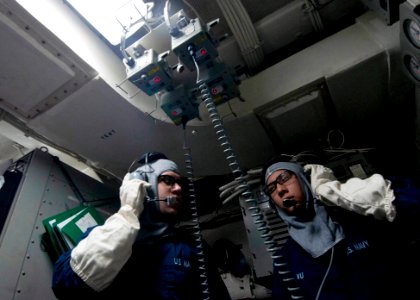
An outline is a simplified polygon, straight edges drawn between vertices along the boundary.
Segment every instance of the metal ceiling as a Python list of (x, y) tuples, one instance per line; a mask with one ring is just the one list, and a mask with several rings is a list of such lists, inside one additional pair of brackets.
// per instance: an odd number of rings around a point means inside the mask
[[(388, 25), (380, 16), (371, 12), (359, 0), (313, 1), (250, 1), (189, 1), (175, 2), (192, 16), (196, 15), (206, 23), (220, 17), (220, 23), (213, 28), (215, 36), (229, 35), (219, 44), (220, 58), (238, 71), (242, 80), (239, 87), (243, 99), (233, 99), (218, 108), (228, 135), (243, 168), (252, 168), (260, 165), (274, 154), (285, 151), (298, 151), (313, 147), (327, 146), (326, 135), (333, 128), (342, 128), (352, 145), (381, 138), (384, 122), (371, 127), (371, 119), (379, 111), (384, 112), (399, 104), (403, 113), (412, 95), (412, 87), (400, 73), (398, 62), (398, 24)], [(230, 172), (204, 105), (200, 105), (200, 118), (189, 123), (185, 131), (180, 126), (176, 126), (162, 113), (155, 98), (147, 96), (124, 80), (125, 68), (120, 58), (101, 40), (61, 1), (48, 0), (48, 13), (29, 13), (13, 0), (0, 0), (0, 61), (2, 68), (0, 84), (1, 133), (7, 128), (2, 124), (11, 124), (21, 130), (23, 136), (32, 137), (35, 141), (32, 147), (42, 144), (62, 151), (80, 163), (86, 164), (104, 174), (121, 178), (133, 161), (144, 151), (163, 151), (183, 168), (185, 148), (191, 148), (196, 177), (225, 174)], [(246, 59), (250, 51), (238, 36), (251, 23), (259, 42), (254, 50), (259, 53), (257, 60)], [(227, 2), (243, 5), (241, 25), (234, 30)], [(54, 16), (69, 27), (60, 31), (54, 22)], [(22, 1), (29, 9), (42, 5), (31, 1)], [(75, 28), (79, 30), (77, 42), (70, 41)], [(4, 151), (2, 161), (13, 158), (19, 153), (7, 155)], [(31, 149), (29, 141), (22, 142), (24, 152)], [(9, 135), (4, 144), (14, 145), (13, 137)], [(155, 1), (156, 8), (166, 1)], [(151, 41), (163, 42), (160, 37)], [(399, 90), (390, 90), (391, 85)]]

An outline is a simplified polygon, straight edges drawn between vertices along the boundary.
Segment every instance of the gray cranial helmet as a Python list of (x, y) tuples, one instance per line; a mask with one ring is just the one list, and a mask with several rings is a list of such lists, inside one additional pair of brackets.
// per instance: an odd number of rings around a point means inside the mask
[(148, 193), (151, 200), (155, 200), (159, 199), (157, 184), (158, 184), (158, 176), (167, 171), (171, 171), (179, 173), (177, 165), (172, 161), (165, 158), (162, 158), (155, 161), (149, 163), (149, 162), (138, 168), (132, 173), (131, 178), (136, 178), (144, 180), (151, 184), (151, 191)]
[(131, 173), (131, 179), (136, 178), (147, 181), (151, 184), (151, 188), (148, 189), (148, 196), (144, 199), (145, 203), (143, 212), (140, 216), (141, 229), (139, 233), (139, 239), (144, 240), (153, 237), (160, 236), (169, 232), (172, 227), (165, 218), (163, 218), (159, 208), (159, 201), (158, 186), (158, 176), (167, 171), (171, 171), (179, 173), (177, 165), (172, 161), (167, 159), (166, 156), (160, 153), (146, 153), (139, 162), (143, 164)]

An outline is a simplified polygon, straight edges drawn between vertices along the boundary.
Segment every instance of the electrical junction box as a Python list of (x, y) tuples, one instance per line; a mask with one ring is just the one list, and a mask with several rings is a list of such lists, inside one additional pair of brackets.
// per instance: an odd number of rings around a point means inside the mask
[(144, 51), (143, 55), (135, 59), (135, 63), (133, 67), (127, 69), (127, 79), (149, 96), (153, 95), (164, 88), (168, 90), (172, 88), (172, 83), (171, 72), (169, 67), (167, 63), (163, 58), (166, 53), (163, 54), (158, 57), (157, 53), (154, 50), (150, 49)]
[[(192, 47), (193, 55), (197, 64), (200, 65), (210, 62), (218, 56), (216, 44), (206, 28), (203, 28), (198, 18), (187, 21), (185, 17), (181, 17), (177, 23), (176, 34), (171, 34), (171, 44), (172, 50), (182, 63), (186, 67), (191, 71), (196, 70), (195, 64), (190, 53), (190, 47)], [(211, 22), (213, 25), (215, 22)]]
[(178, 85), (174, 90), (166, 92), (161, 94), (160, 97), (161, 108), (173, 122), (175, 125), (179, 125), (195, 118), (199, 117), (198, 104), (194, 101), (196, 100), (192, 95), (189, 89), (182, 85)]
[(339, 181), (344, 182), (349, 179), (353, 177), (364, 179), (374, 174), (375, 172), (374, 168), (368, 161), (363, 153), (357, 152), (349, 152), (327, 162), (325, 165), (332, 170), (335, 176)]
[[(207, 85), (211, 96), (215, 105), (219, 105), (224, 103), (232, 99), (232, 98), (240, 96), (240, 92), (235, 77), (225, 67), (224, 63), (218, 63), (212, 67), (204, 70), (200, 73), (201, 81), (204, 81)], [(202, 96), (197, 89), (194, 93), (198, 99), (202, 99)]]

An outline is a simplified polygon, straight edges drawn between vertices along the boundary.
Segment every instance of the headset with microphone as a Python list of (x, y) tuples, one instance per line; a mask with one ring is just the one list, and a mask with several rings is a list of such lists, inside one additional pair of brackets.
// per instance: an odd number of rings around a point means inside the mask
[(167, 205), (170, 206), (171, 206), (177, 203), (177, 197), (172, 196), (168, 196), (163, 199), (153, 198), (153, 199), (148, 196), (146, 196), (145, 201), (148, 202), (166, 202)]
[[(134, 178), (143, 180), (148, 181), (148, 178), (147, 173), (151, 173), (155, 171), (153, 169), (150, 165), (150, 170), (149, 172), (145, 170), (139, 170), (140, 168), (144, 166), (148, 166), (152, 163), (155, 162), (160, 159), (168, 159), (167, 156), (159, 152), (150, 152), (143, 154), (138, 160), (132, 163), (128, 171), (131, 174), (130, 179), (134, 179)], [(131, 171), (133, 166), (136, 162), (140, 166), (135, 169), (135, 171)]]
[[(149, 152), (144, 154), (136, 161), (140, 166), (135, 169), (135, 171), (131, 172), (132, 166), (133, 168), (134, 162), (130, 167), (128, 172), (131, 174), (129, 179), (138, 179), (143, 180), (149, 182), (149, 179), (147, 173), (150, 173), (154, 172), (153, 168), (149, 165), (160, 159), (169, 159), (165, 155), (159, 152)], [(168, 196), (163, 199), (155, 198), (151, 198), (148, 194), (145, 198), (145, 202), (166, 202), (167, 206), (171, 206), (177, 203), (177, 197), (173, 196)], [(139, 169), (144, 166), (150, 166), (150, 171), (144, 170)]]
[(291, 199), (287, 198), (283, 200), (283, 206), (287, 208), (289, 208), (294, 206), (298, 203), (297, 202), (295, 199)]

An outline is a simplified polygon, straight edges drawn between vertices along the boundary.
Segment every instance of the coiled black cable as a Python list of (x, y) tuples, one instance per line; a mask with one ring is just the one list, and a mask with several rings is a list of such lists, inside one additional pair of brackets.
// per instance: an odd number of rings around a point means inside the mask
[(190, 207), (193, 224), (193, 235), (195, 238), (195, 244), (197, 251), (196, 256), (197, 254), (198, 268), (199, 273), (202, 292), (203, 300), (207, 300), (210, 299), (210, 294), (207, 274), (206, 261), (203, 249), (203, 244), (198, 212), (196, 197), (195, 188), (193, 181), (194, 175), (193, 177), (192, 157), (190, 148), (186, 146), (185, 125), (184, 126), (184, 146), (185, 166), (187, 175), (188, 183), (188, 191), (190, 203)]
[(215, 105), (207, 84), (201, 80), (197, 81), (202, 98), (209, 113), (210, 118), (216, 132), (217, 139), (220, 143), (223, 152), (225, 153), (228, 164), (235, 178), (239, 185), (238, 189), (244, 190), (241, 195), (245, 200), (248, 210), (250, 210), (254, 221), (260, 234), (263, 239), (268, 251), (271, 253), (274, 265), (279, 268), (279, 273), (288, 287), (288, 290), (292, 299), (304, 299), (303, 295), (300, 292), (300, 288), (297, 284), (293, 274), (289, 271), (288, 266), (283, 256), (273, 254), (280, 249), (266, 221), (263, 216), (261, 209), (259, 208), (257, 200), (253, 196), (253, 194), (240, 168), (234, 151), (225, 132), (225, 130), (219, 114)]
[(303, 295), (300, 293), (300, 289), (292, 273), (288, 270), (288, 266), (282, 255), (275, 255), (275, 252), (280, 249), (278, 244), (265, 219), (256, 199), (253, 196), (251, 189), (246, 180), (243, 172), (240, 167), (233, 149), (226, 134), (221, 118), (211, 95), (209, 88), (205, 80), (200, 79), (200, 69), (195, 58), (195, 46), (190, 44), (187, 48), (196, 68), (197, 76), (197, 84), (203, 101), (209, 113), (210, 118), (216, 133), (217, 138), (227, 159), (228, 164), (235, 179), (238, 183), (238, 189), (243, 191), (241, 195), (247, 205), (247, 209), (251, 211), (251, 215), (258, 231), (260, 232), (268, 251), (270, 252), (275, 266), (279, 267), (279, 273), (288, 287), (291, 299), (304, 299)]

